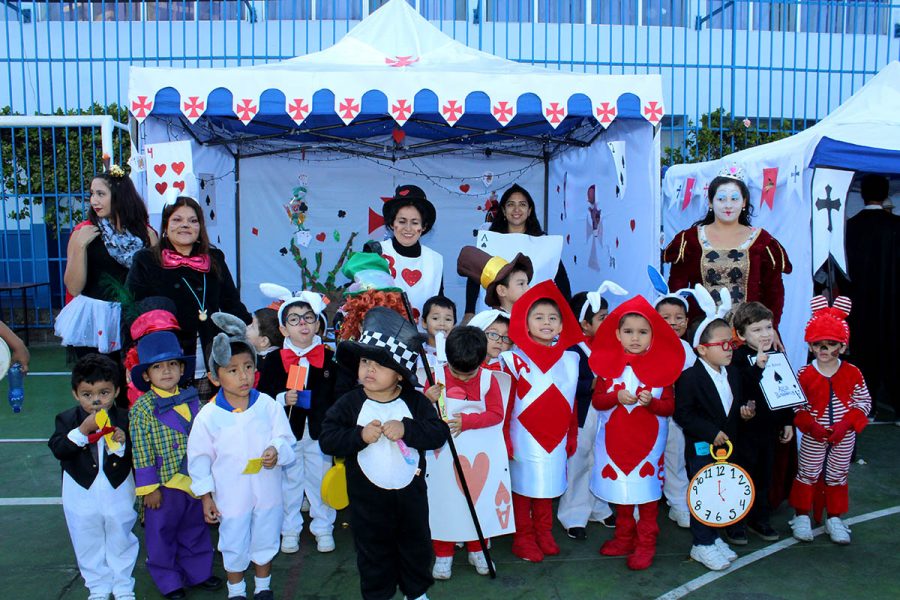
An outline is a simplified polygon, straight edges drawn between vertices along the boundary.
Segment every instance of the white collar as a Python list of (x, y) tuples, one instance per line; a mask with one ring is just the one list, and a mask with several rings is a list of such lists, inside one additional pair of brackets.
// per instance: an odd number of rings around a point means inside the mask
[(285, 337), (283, 348), (290, 350), (301, 357), (322, 343), (320, 336), (316, 335), (308, 347), (302, 348), (297, 347), (290, 339), (289, 337)]
[(699, 361), (707, 371), (711, 377), (719, 379), (723, 379), (727, 380), (727, 372), (724, 367), (720, 367), (720, 371), (717, 372), (712, 366), (707, 363), (705, 359), (701, 358), (700, 357)]
[(882, 204), (868, 204), (870, 205), (865, 205), (862, 210), (884, 210), (884, 208)]

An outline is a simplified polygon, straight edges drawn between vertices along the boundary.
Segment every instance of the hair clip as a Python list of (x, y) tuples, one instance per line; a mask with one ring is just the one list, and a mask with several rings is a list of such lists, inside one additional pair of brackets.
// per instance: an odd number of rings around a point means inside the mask
[(118, 165), (112, 164), (108, 170), (108, 174), (112, 177), (117, 178), (121, 178), (125, 176), (125, 171)]

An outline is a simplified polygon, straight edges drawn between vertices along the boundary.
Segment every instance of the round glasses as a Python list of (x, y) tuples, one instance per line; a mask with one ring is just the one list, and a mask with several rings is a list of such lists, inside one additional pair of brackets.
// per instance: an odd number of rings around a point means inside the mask
[(739, 347), (739, 343), (731, 340), (726, 341), (700, 344), (700, 346), (707, 347), (721, 347), (723, 351), (731, 351), (735, 350)]
[(492, 332), (486, 332), (485, 334), (488, 339), (495, 342), (500, 341), (503, 343), (508, 344), (512, 343), (511, 338), (507, 336), (503, 336), (495, 332), (491, 331)]
[(300, 324), (301, 320), (309, 324), (317, 323), (318, 317), (315, 313), (311, 312), (306, 312), (301, 315), (295, 313), (291, 314), (287, 317), (286, 322), (288, 325), (295, 326)]

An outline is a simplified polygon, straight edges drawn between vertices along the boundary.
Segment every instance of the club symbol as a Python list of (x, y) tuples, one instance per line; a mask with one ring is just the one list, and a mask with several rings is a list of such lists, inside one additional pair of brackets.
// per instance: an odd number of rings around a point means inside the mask
[(728, 252), (727, 257), (731, 259), (735, 262), (739, 262), (744, 255), (744, 253), (736, 249), (733, 249)]

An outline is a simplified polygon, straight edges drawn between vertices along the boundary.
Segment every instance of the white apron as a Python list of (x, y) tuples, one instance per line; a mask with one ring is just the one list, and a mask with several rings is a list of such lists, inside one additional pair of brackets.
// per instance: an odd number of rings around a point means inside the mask
[(386, 240), (382, 245), (382, 255), (388, 262), (396, 285), (407, 293), (412, 308), (417, 310), (419, 317), (426, 301), (439, 293), (443, 274), (443, 256), (422, 244), (420, 257), (415, 258), (403, 257), (395, 251), (392, 240)]
[[(409, 449), (415, 460), (411, 465), (404, 457), (397, 443), (382, 435), (375, 443), (371, 444), (357, 454), (357, 462), (366, 477), (375, 485), (383, 489), (402, 489), (410, 484), (418, 471), (419, 450)], [(357, 421), (358, 425), (364, 427), (373, 420), (378, 420), (383, 424), (391, 420), (401, 421), (404, 417), (413, 419), (406, 403), (400, 397), (390, 402), (383, 403), (368, 399), (362, 405)]]

